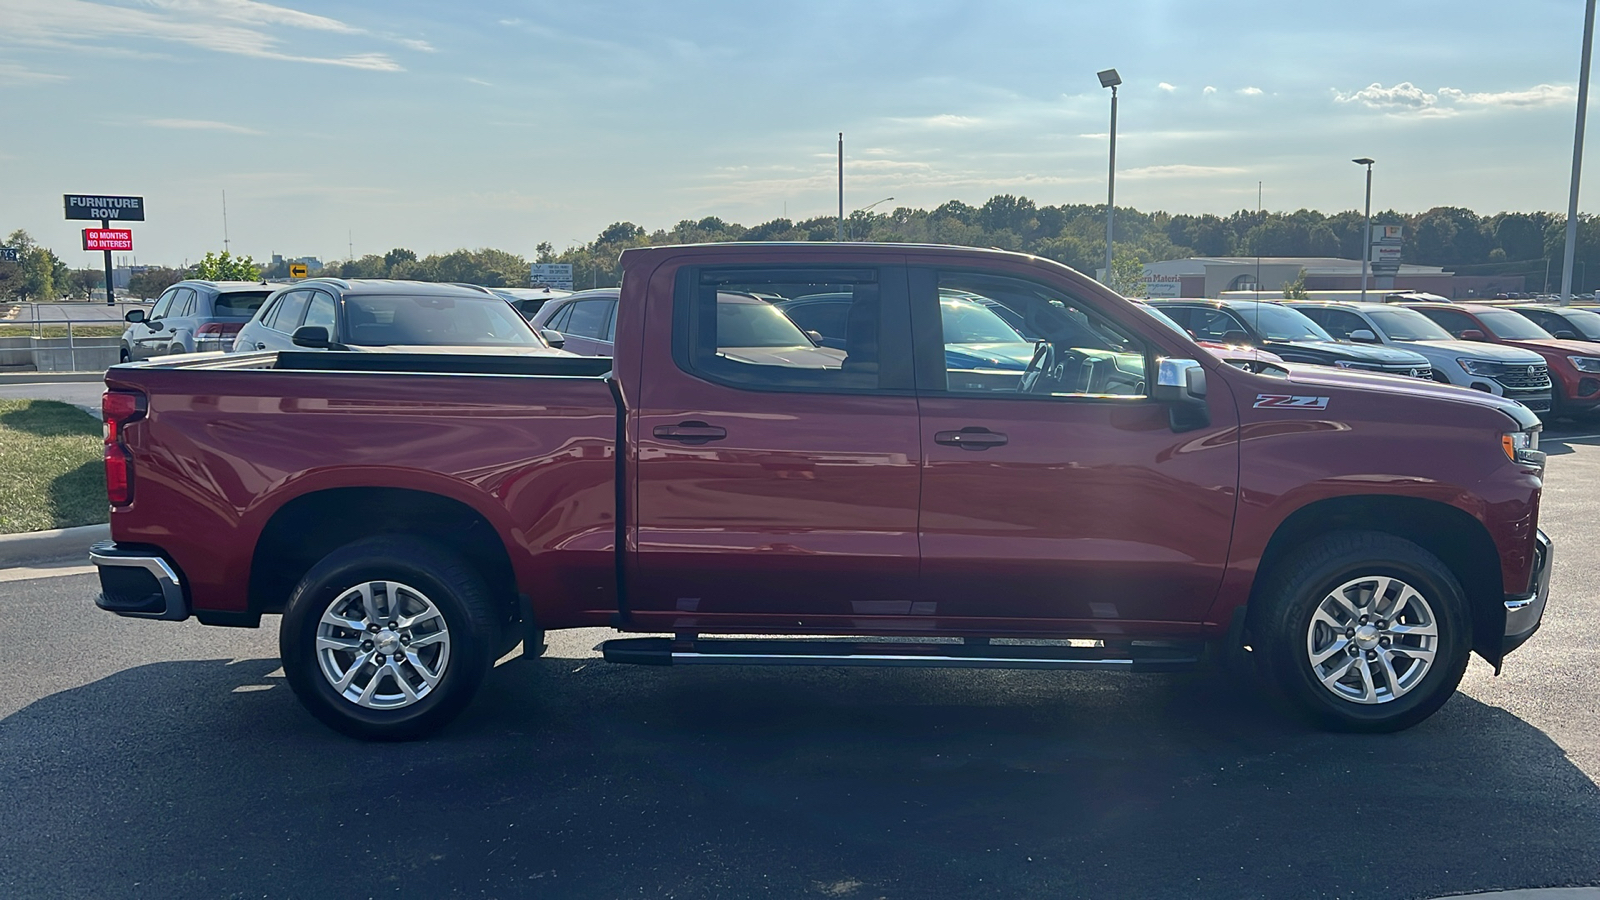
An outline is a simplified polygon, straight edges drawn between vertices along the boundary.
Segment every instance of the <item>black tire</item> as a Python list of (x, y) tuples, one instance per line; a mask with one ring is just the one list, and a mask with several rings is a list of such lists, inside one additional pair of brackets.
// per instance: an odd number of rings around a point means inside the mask
[[(1292, 553), (1267, 573), (1254, 602), (1250, 622), (1251, 639), (1270, 684), (1296, 708), (1326, 729), (1357, 732), (1392, 732), (1409, 728), (1435, 713), (1454, 693), (1467, 667), (1471, 642), (1471, 619), (1463, 591), (1454, 575), (1435, 556), (1410, 541), (1380, 532), (1354, 531), (1324, 535)], [(1390, 577), (1413, 587), (1431, 612), (1437, 632), (1432, 663), (1407, 690), (1386, 700), (1366, 704), (1349, 698), (1324, 685), (1314, 671), (1309, 647), (1312, 624), (1319, 606), (1342, 585), (1370, 577)], [(1372, 663), (1374, 681), (1388, 682), (1376, 663)], [(1358, 644), (1355, 655), (1370, 658), (1377, 648), (1362, 653)], [(1323, 663), (1331, 668), (1342, 655)], [(1401, 642), (1423, 638), (1394, 638)], [(1356, 658), (1353, 664), (1369, 665)]]
[[(461, 556), (433, 542), (410, 536), (385, 535), (360, 540), (335, 550), (310, 569), (291, 594), (280, 629), (280, 650), (287, 681), (304, 706), (323, 723), (344, 734), (367, 740), (408, 740), (426, 736), (443, 727), (469, 704), (495, 659), (490, 655), (500, 637), (498, 612), (479, 573)], [(442, 617), (448, 635), (448, 654), (436, 681), (420, 698), (398, 708), (374, 710), (345, 697), (326, 676), (316, 645), (323, 612), (353, 589), (377, 580), (398, 582), (420, 592)], [(386, 684), (399, 687), (391, 678)]]
[(129, 348), (123, 345), (119, 352), (119, 363), (127, 363), (131, 361), (131, 356)]

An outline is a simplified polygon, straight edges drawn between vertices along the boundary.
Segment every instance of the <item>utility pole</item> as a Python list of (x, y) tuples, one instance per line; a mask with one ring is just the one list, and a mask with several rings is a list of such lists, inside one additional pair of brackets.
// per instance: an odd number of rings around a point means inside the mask
[(226, 202), (226, 194), (225, 189), (222, 192), (222, 208), (224, 231), (224, 243), (225, 253), (229, 251), (230, 246), (227, 217)]
[(1591, 54), (1596, 7), (1596, 0), (1587, 0), (1578, 89), (1577, 110), (1566, 235), (1560, 304), (1564, 306), (1571, 303), (1572, 276), (1577, 240), (1577, 211), (1590, 72)]
[(1109, 158), (1105, 261), (1105, 275), (1103, 283), (1108, 284), (1112, 283), (1114, 202), (1114, 183), (1116, 152), (1116, 137), (1118, 102), (1118, 86), (1123, 82), (1114, 68), (1096, 73), (1103, 87), (1108, 87), (1112, 90), (1110, 116), (1110, 145)]
[(841, 131), (838, 137), (838, 219), (836, 231), (836, 240), (840, 242), (844, 241), (844, 201), (843, 136)]
[(1362, 238), (1362, 285), (1361, 302), (1367, 302), (1367, 296), (1372, 245), (1371, 236), (1371, 205), (1372, 183), (1372, 167), (1376, 160), (1369, 158), (1359, 158), (1351, 161), (1357, 164), (1366, 166), (1366, 177), (1365, 226)]

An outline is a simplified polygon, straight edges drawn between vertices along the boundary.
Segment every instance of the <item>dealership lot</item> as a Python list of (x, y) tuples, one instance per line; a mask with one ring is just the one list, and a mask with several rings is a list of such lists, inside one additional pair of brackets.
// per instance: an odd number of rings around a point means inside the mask
[(69, 576), (4, 584), (0, 629), (7, 637), (0, 701), (0, 777), (10, 801), (0, 840), (0, 896), (247, 896), (919, 897), (1012, 896), (1425, 897), (1485, 889), (1600, 883), (1600, 558), (1588, 547), (1600, 519), (1600, 434), (1552, 429), (1543, 525), (1557, 542), (1555, 585), (1544, 628), (1496, 677), (1475, 659), (1458, 696), (1416, 729), (1382, 737), (1309, 732), (1222, 675), (1136, 676), (1015, 671), (662, 669), (607, 666), (591, 650), (609, 631), (560, 632), (543, 660), (502, 662), (473, 708), (436, 740), (400, 745), (359, 744), (322, 728), (293, 700), (278, 670), (275, 618), (253, 632), (118, 619), (93, 609), (94, 577)]

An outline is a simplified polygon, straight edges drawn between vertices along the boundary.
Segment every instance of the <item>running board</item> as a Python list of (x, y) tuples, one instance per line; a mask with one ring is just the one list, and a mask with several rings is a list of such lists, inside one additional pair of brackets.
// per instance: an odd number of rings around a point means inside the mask
[(920, 667), (1030, 669), (1090, 669), (1133, 672), (1169, 672), (1193, 670), (1201, 658), (1201, 645), (1139, 644), (1104, 647), (1052, 645), (993, 644), (988, 642), (930, 643), (769, 639), (710, 639), (678, 640), (662, 637), (611, 639), (599, 645), (607, 662), (648, 665), (754, 665)]

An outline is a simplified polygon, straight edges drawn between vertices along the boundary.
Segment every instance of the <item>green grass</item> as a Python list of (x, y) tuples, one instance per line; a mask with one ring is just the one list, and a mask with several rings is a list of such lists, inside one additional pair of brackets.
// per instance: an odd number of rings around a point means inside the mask
[(84, 411), (67, 403), (39, 400), (0, 400), (0, 533), (15, 533), (108, 522), (108, 510), (102, 458), (103, 447), (101, 423)]
[[(47, 325), (36, 328), (28, 325), (0, 325), (0, 337), (26, 337), (31, 335), (47, 338), (64, 338), (68, 336), (67, 326), (61, 325)], [(125, 329), (123, 326), (74, 326), (71, 333), (75, 337), (94, 337), (119, 336), (123, 334)]]

